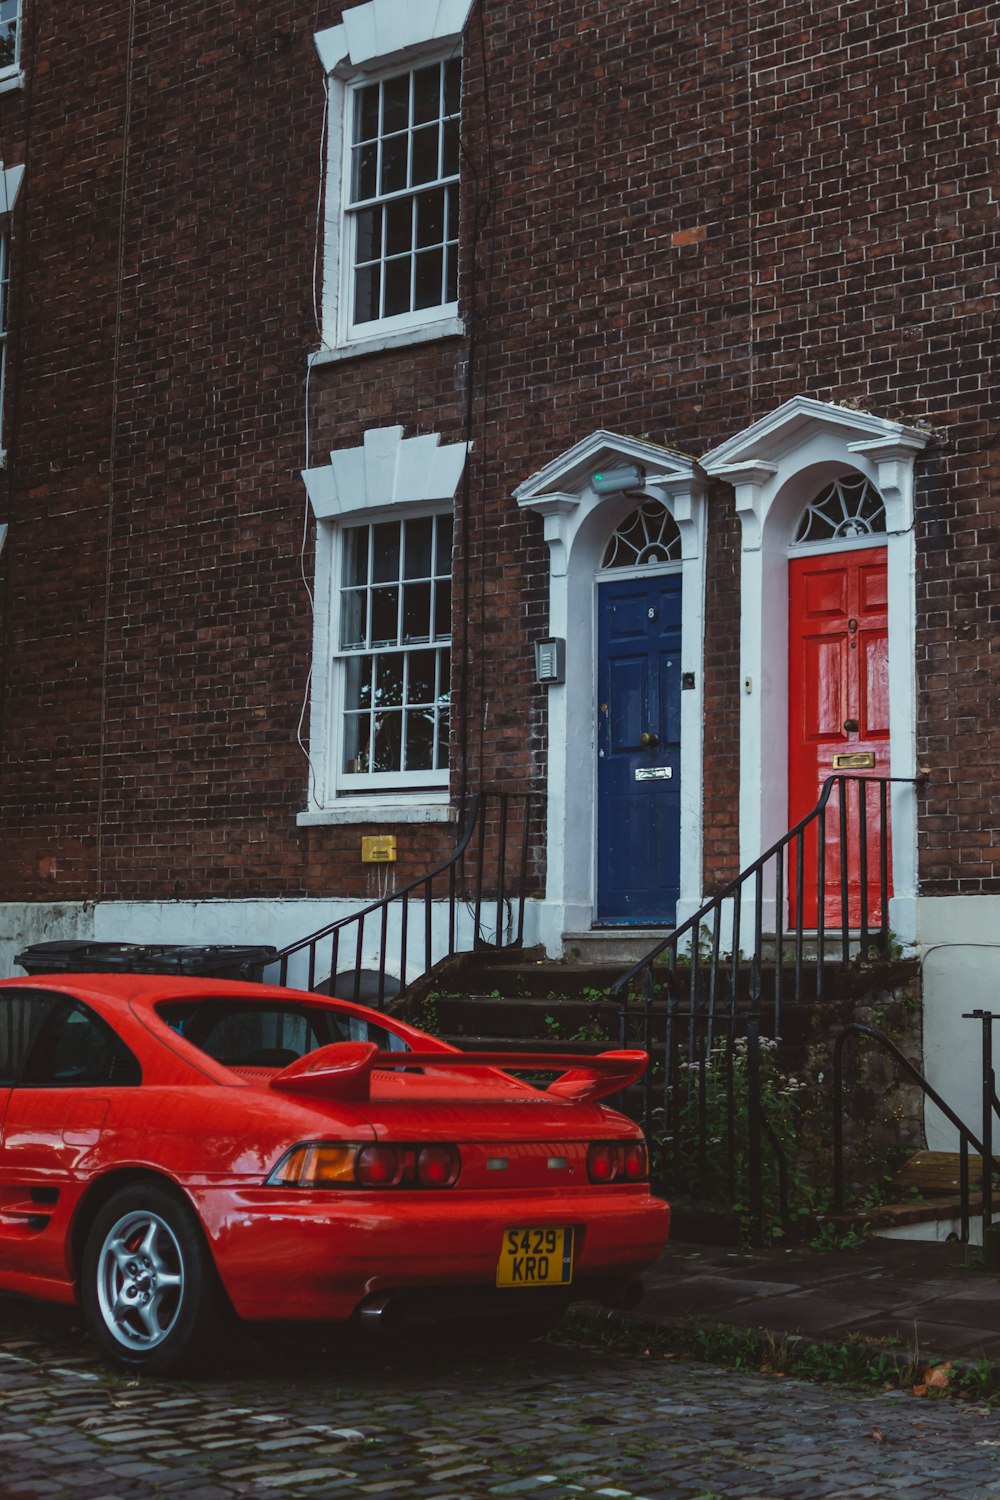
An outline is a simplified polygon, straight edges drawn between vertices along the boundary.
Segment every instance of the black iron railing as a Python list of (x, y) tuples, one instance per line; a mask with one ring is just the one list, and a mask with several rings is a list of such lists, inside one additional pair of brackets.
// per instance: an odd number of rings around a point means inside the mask
[(769, 1198), (782, 1218), (787, 1214), (787, 1169), (782, 1144), (768, 1115), (761, 1069), (761, 1041), (780, 1038), (783, 1002), (823, 998), (825, 965), (831, 960), (848, 964), (853, 956), (890, 958), (890, 786), (901, 779), (838, 774), (827, 779), (816, 807), (746, 869), (620, 977), (610, 992), (619, 1001), (619, 1039), (647, 1047), (652, 1061), (643, 1087), (642, 1122), (657, 1154), (664, 1183), (670, 1191), (710, 1196), (721, 1173), (731, 1194), (742, 1193), (754, 1235), (761, 1231)]
[(536, 794), (485, 790), (472, 797), (463, 829), (453, 852), (433, 869), (360, 910), (333, 921), (299, 941), (280, 950), (265, 963), (247, 966), (247, 978), (306, 989), (326, 988), (340, 975), (337, 993), (343, 999), (363, 999), (379, 1007), (402, 987), (423, 975), (450, 954), (486, 947), (517, 947), (523, 944), (525, 904), (531, 878), (532, 842), (540, 809)]
[(653, 970), (658, 988), (677, 994), (682, 980), (694, 1003), (704, 990), (711, 1005), (721, 974), (728, 972), (736, 988), (742, 966), (761, 961), (769, 947), (775, 956), (774, 1031), (779, 1034), (782, 1001), (787, 989), (784, 958), (787, 949), (791, 956), (791, 999), (804, 999), (808, 972), (816, 1000), (822, 998), (824, 964), (827, 958), (849, 963), (853, 952), (889, 957), (888, 903), (891, 893), (889, 847), (889, 787), (894, 784), (914, 786), (910, 779), (838, 774), (827, 779), (816, 807), (694, 914), (678, 926), (617, 981), (611, 993), (624, 997)]
[[(862, 1023), (851, 1023), (838, 1037), (834, 1049), (833, 1072), (833, 1213), (845, 1212), (847, 1194), (845, 1141), (844, 1058), (847, 1045), (853, 1037), (862, 1037), (892, 1057), (901, 1071), (944, 1116), (959, 1136), (959, 1162), (960, 1238), (963, 1243), (969, 1242), (972, 1205), (970, 1150), (979, 1157), (979, 1195), (984, 1237), (992, 1221), (993, 1173), (1000, 1171), (1000, 1164), (993, 1154), (993, 1123), (1000, 1115), (992, 1057), (992, 1023), (1000, 1018), (983, 1011), (975, 1011), (962, 1017), (980, 1021), (983, 1029), (982, 1070), (982, 1139), (978, 1138), (934, 1088), (919, 1070), (886, 1035)], [(992, 1171), (983, 1169), (985, 1163), (992, 1163)]]

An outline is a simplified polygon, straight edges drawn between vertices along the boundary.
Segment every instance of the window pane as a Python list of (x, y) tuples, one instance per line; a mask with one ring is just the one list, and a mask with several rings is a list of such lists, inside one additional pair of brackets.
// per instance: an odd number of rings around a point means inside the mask
[(386, 242), (385, 249), (387, 255), (396, 255), (409, 252), (412, 245), (412, 228), (413, 204), (410, 198), (390, 202), (386, 208)]
[(364, 774), (370, 770), (369, 740), (370, 732), (370, 718), (368, 714), (346, 714), (344, 721), (344, 738), (343, 769), (346, 774)]
[(380, 193), (387, 194), (404, 189), (407, 185), (408, 134), (402, 134), (386, 138), (383, 142)]
[(371, 619), (371, 645), (397, 644), (399, 628), (398, 614), (399, 588), (398, 585), (390, 587), (372, 590)]
[(433, 525), (432, 516), (406, 522), (405, 532), (405, 554), (404, 577), (408, 579), (427, 578), (431, 576), (431, 552)]
[(438, 717), (438, 742), (435, 769), (446, 769), (449, 765), (450, 711), (446, 708), (440, 711)]
[(412, 705), (425, 705), (434, 704), (435, 698), (437, 651), (416, 651), (409, 654), (409, 664), (407, 694), (407, 702)]
[(401, 754), (402, 710), (375, 715), (375, 732), (372, 770), (376, 772), (397, 772), (401, 770)]
[(370, 321), (380, 316), (379, 304), (381, 273), (379, 264), (358, 269), (355, 278), (355, 321), (359, 323)]
[(450, 122), (446, 122), (443, 127), (442, 156), (442, 165), (441, 176), (446, 177), (458, 177), (460, 164), (460, 139), (457, 124)]
[(383, 92), (383, 110), (382, 129), (384, 134), (406, 130), (409, 123), (409, 98), (410, 74), (404, 74), (385, 81), (382, 86)]
[(449, 303), (457, 301), (457, 276), (458, 272), (457, 257), (457, 248), (453, 246), (446, 251), (447, 259), (444, 301)]
[(409, 311), (411, 306), (410, 297), (410, 283), (412, 258), (408, 256), (385, 263), (385, 292), (384, 315), (390, 316)]
[(411, 176), (411, 184), (417, 184), (437, 180), (439, 163), (439, 127), (435, 124), (414, 132), (413, 137)]
[(437, 640), (449, 639), (451, 634), (451, 579), (442, 579), (435, 584), (434, 618), (434, 635)]
[(378, 137), (379, 129), (379, 84), (372, 84), (359, 89), (355, 92), (354, 109), (354, 142), (372, 140)]
[(373, 198), (377, 192), (377, 167), (378, 151), (375, 142), (354, 147), (352, 151), (351, 192), (351, 203)]
[(438, 689), (437, 700), (439, 707), (446, 708), (450, 702), (450, 684), (451, 654), (449, 649), (445, 648), (437, 652), (439, 666), (438, 675)]
[(453, 519), (450, 515), (441, 515), (436, 518), (436, 545), (435, 572), (450, 578), (452, 570), (452, 555)]
[(391, 707), (400, 707), (403, 703), (403, 678), (405, 657), (403, 653), (382, 653), (376, 659), (376, 671), (375, 704), (378, 711)]
[(439, 249), (419, 253), (416, 258), (416, 271), (414, 305), (418, 308), (423, 308), (440, 305), (445, 299), (442, 286), (443, 252)]
[(430, 639), (431, 587), (429, 582), (405, 584), (403, 594), (403, 623), (402, 638), (405, 642), (426, 641)]
[(383, 211), (381, 207), (361, 211), (355, 216), (356, 228), (356, 264), (380, 260), (382, 255), (382, 221)]
[(440, 88), (441, 66), (436, 63), (430, 66), (416, 70), (413, 76), (414, 88), (414, 102), (413, 115), (414, 125), (438, 120), (440, 108)]
[(344, 648), (364, 646), (367, 640), (366, 622), (367, 590), (345, 590), (342, 597), (340, 646)]
[(396, 581), (400, 576), (400, 524), (396, 522), (376, 524), (372, 529), (372, 577), (374, 582)]
[(345, 706), (348, 711), (358, 710), (369, 705), (371, 697), (371, 657), (356, 657), (347, 659), (345, 673)]
[(457, 115), (460, 110), (461, 88), (461, 60), (454, 57), (445, 64), (444, 100), (446, 113), (450, 115)]
[(416, 771), (433, 769), (434, 729), (434, 711), (417, 711), (406, 713), (405, 770)]
[(434, 189), (419, 194), (416, 199), (417, 219), (417, 228), (416, 243), (418, 248), (428, 247), (440, 245), (444, 240), (444, 189)]
[(446, 227), (445, 240), (457, 242), (458, 236), (459, 193), (457, 186), (451, 185), (446, 190)]
[(345, 586), (349, 587), (367, 584), (368, 577), (368, 548), (369, 530), (367, 526), (347, 528), (344, 534), (344, 555), (343, 574)]

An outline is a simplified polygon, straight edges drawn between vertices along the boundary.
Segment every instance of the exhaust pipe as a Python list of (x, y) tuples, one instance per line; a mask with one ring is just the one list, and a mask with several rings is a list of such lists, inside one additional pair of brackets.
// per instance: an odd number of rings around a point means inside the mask
[(358, 1307), (358, 1317), (361, 1327), (370, 1332), (383, 1334), (399, 1328), (404, 1320), (403, 1308), (395, 1292), (373, 1294)]

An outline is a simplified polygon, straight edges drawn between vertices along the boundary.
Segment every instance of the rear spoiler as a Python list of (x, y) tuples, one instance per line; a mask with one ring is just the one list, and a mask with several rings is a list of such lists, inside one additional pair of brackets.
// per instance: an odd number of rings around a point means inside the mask
[(619, 1092), (642, 1077), (648, 1063), (648, 1053), (637, 1050), (613, 1050), (592, 1056), (571, 1053), (499, 1051), (469, 1053), (459, 1051), (383, 1052), (370, 1042), (342, 1042), (322, 1047), (298, 1059), (269, 1080), (269, 1088), (279, 1091), (359, 1102), (370, 1098), (372, 1072), (419, 1068), (465, 1073), (486, 1068), (506, 1071), (554, 1072), (561, 1075), (546, 1089), (547, 1096), (582, 1102), (596, 1101)]

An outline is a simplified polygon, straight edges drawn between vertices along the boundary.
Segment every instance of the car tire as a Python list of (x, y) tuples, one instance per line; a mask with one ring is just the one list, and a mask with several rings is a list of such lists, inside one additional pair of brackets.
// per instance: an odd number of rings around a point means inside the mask
[(180, 1195), (154, 1183), (136, 1183), (116, 1192), (97, 1214), (86, 1238), (81, 1269), (80, 1302), (90, 1330), (105, 1356), (120, 1367), (134, 1371), (167, 1373), (196, 1364), (218, 1324), (224, 1301), (211, 1255), (195, 1212)]

